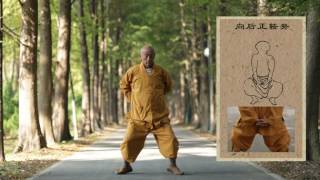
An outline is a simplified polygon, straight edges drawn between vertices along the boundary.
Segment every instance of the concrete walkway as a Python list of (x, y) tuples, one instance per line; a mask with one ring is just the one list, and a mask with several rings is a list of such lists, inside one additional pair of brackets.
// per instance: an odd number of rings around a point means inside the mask
[(122, 166), (121, 154), (119, 148), (121, 142), (125, 132), (124, 129), (115, 130), (110, 136), (101, 141), (97, 142), (91, 146), (57, 163), (40, 173), (29, 179), (54, 180), (79, 180), (83, 179), (106, 180), (151, 180), (164, 180), (177, 180), (181, 179), (186, 180), (205, 180), (220, 179), (227, 180), (231, 179), (242, 180), (247, 180), (281, 179), (278, 175), (272, 174), (261, 168), (245, 162), (217, 162), (215, 157), (216, 155), (216, 148), (214, 143), (203, 138), (192, 132), (180, 127), (175, 127), (174, 130), (180, 142), (180, 146), (178, 162), (179, 167), (187, 174), (183, 176), (174, 176), (165, 171), (168, 164), (168, 160), (164, 159), (160, 154), (157, 146), (152, 135), (149, 135), (144, 148), (137, 160), (133, 165), (134, 171), (126, 175), (114, 175), (113, 170)]

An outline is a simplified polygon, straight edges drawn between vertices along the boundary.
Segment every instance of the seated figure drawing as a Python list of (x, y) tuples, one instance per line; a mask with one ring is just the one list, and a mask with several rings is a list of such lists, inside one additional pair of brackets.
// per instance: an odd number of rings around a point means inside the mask
[(273, 80), (273, 75), (275, 68), (275, 60), (273, 56), (269, 54), (270, 47), (270, 43), (266, 41), (258, 41), (255, 46), (257, 53), (252, 55), (251, 62), (252, 74), (249, 78), (244, 81), (244, 91), (246, 95), (251, 97), (251, 101), (250, 104), (255, 104), (263, 99), (267, 99), (273, 105), (277, 105), (277, 98), (282, 94), (283, 90), (283, 83)]

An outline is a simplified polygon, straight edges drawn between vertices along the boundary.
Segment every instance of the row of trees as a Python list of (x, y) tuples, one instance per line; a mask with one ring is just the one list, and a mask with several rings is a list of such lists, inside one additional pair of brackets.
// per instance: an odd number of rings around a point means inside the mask
[[(79, 136), (84, 136), (114, 123), (121, 123), (129, 107), (118, 88), (119, 77), (132, 65), (140, 62), (139, 55), (140, 48), (145, 44), (152, 44), (156, 50), (156, 62), (167, 69), (174, 79), (174, 89), (170, 96), (171, 118), (180, 123), (194, 126), (204, 132), (215, 133), (215, 42), (216, 16), (296, 15), (307, 15), (307, 68), (307, 130), (308, 155), (309, 159), (319, 159), (318, 117), (319, 97), (318, 69), (319, 49), (319, 4), (312, 1), (284, 0), (215, 0), (163, 0), (159, 1), (143, 0), (136, 1), (124, 0), (63, 0), (55, 1), (43, 0), (39, 1), (35, 0), (5, 1), (4, 5), (1, 0), (1, 14), (0, 53), (0, 59), (5, 68), (1, 69), (0, 78), (4, 73), (4, 82), (0, 82), (0, 89), (4, 85), (4, 98), (19, 95), (19, 109), (2, 107), (3, 101), (0, 93), (0, 128), (7, 124), (19, 120), (19, 141), (15, 152), (37, 149)], [(208, 47), (209, 57), (205, 56), (203, 52)], [(0, 136), (0, 145), (3, 153), (3, 141)], [(13, 115), (19, 111), (19, 117)], [(1, 34), (5, 33), (3, 42)]]

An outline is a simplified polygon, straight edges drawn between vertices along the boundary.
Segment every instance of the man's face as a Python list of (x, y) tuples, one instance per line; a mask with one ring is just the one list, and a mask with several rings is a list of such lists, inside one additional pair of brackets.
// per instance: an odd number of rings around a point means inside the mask
[(155, 55), (153, 51), (151, 50), (153, 49), (147, 48), (146, 48), (141, 51), (141, 57), (142, 63), (143, 63), (145, 68), (152, 68), (154, 64), (154, 59)]

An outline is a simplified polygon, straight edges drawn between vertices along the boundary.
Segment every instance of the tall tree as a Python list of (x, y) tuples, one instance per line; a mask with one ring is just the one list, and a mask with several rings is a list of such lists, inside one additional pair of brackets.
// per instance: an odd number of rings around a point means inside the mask
[(189, 48), (190, 50), (189, 40), (187, 34), (187, 29), (186, 12), (185, 14), (186, 8), (186, 3), (184, 0), (180, 0), (179, 4), (180, 8), (180, 20), (181, 26), (180, 30), (182, 42), (182, 47), (183, 47), (182, 51), (183, 55), (182, 65), (183, 65), (180, 71), (180, 90), (179, 88), (180, 94), (180, 100), (182, 115), (180, 115), (184, 120), (185, 124), (189, 124), (191, 121), (192, 117), (192, 106), (190, 102), (191, 100), (191, 92), (189, 86), (190, 88), (191, 82), (191, 63), (190, 53)]
[(80, 39), (81, 49), (82, 69), (82, 79), (83, 83), (82, 84), (83, 88), (82, 95), (82, 113), (81, 117), (82, 121), (82, 125), (81, 134), (84, 135), (88, 134), (92, 132), (90, 120), (90, 102), (91, 104), (90, 97), (90, 79), (89, 60), (88, 53), (87, 38), (87, 34), (86, 32), (84, 20), (85, 16), (83, 8), (83, 0), (79, 0), (79, 14), (80, 20), (79, 24), (80, 30)]
[(211, 12), (210, 5), (208, 9), (207, 24), (208, 38), (207, 43), (208, 51), (208, 63), (209, 87), (209, 108), (210, 106), (209, 113), (209, 132), (216, 134), (216, 120), (214, 114), (215, 116), (215, 77), (213, 71), (214, 62), (213, 61), (213, 48), (212, 41), (213, 43), (212, 34), (212, 30), (210, 12)]
[[(116, 100), (116, 98), (114, 96), (113, 86), (114, 76), (114, 69), (112, 65), (113, 63), (112, 50), (111, 52), (112, 47), (110, 44), (109, 49), (109, 61), (107, 65), (108, 79), (108, 98), (108, 121), (110, 124), (116, 121), (113, 120), (117, 120), (114, 113), (115, 111), (117, 112), (115, 108), (116, 108), (114, 100)], [(110, 36), (110, 30), (108, 36)]]
[(257, 0), (257, 14), (260, 16), (267, 16), (269, 15), (269, 11), (267, 6), (267, 2), (269, 1), (265, 0)]
[(69, 84), (70, 58), (70, 48), (71, 26), (71, 0), (60, 0), (59, 3), (58, 28), (58, 40), (57, 55), (56, 70), (55, 74), (56, 78), (55, 81), (54, 96), (53, 121), (54, 133), (56, 141), (60, 142), (64, 140), (68, 140), (72, 139), (69, 128), (68, 109), (68, 94)]
[(99, 29), (98, 16), (97, 10), (98, 8), (98, 4), (99, 4), (97, 0), (91, 0), (91, 13), (92, 19), (94, 23), (93, 42), (93, 75), (92, 79), (93, 83), (92, 94), (93, 116), (93, 124), (92, 126), (93, 130), (96, 129), (101, 129), (100, 120), (99, 101), (99, 93), (98, 95), (99, 89), (99, 32), (98, 27)]
[(22, 29), (20, 39), (21, 44), (20, 47), (20, 64), (19, 87), (19, 138), (17, 147), (15, 148), (15, 152), (23, 151), (27, 151), (39, 149), (45, 146), (45, 142), (40, 130), (38, 114), (37, 91), (37, 51), (38, 17), (38, 5), (37, 0), (25, 0), (20, 2), (22, 10)]
[[(201, 130), (206, 133), (209, 129), (210, 116), (210, 106), (209, 85), (209, 61), (208, 57), (205, 56), (203, 52), (201, 52), (200, 61), (200, 103), (200, 112)], [(206, 14), (208, 6), (208, 4), (202, 4), (200, 8), (201, 12), (204, 12), (205, 16), (204, 17), (206, 18), (201, 18), (200, 23), (200, 49), (203, 50), (207, 48), (208, 35), (207, 20)]]
[[(116, 80), (117, 82), (117, 77), (118, 73), (116, 69), (118, 68), (116, 63), (118, 62), (114, 61), (110, 50), (109, 56), (110, 55), (109, 59), (108, 68), (108, 75), (109, 79), (108, 80), (109, 102), (109, 116), (108, 118), (111, 123), (115, 123), (117, 124), (119, 123), (118, 118), (118, 103), (117, 92), (117, 88), (115, 85)], [(113, 64), (116, 64), (115, 66), (114, 68)], [(111, 45), (110, 48), (111, 50)]]
[(197, 17), (198, 13), (198, 9), (197, 4), (194, 3), (190, 6), (192, 6), (192, 21), (191, 46), (191, 79), (192, 77), (191, 83), (191, 87), (190, 87), (192, 99), (192, 110), (193, 110), (192, 114), (193, 114), (192, 119), (192, 123), (196, 129), (201, 127), (200, 114), (200, 77), (199, 73), (200, 65), (200, 60), (197, 47), (198, 45), (198, 37), (197, 39), (198, 33), (198, 21)]
[(107, 95), (107, 87), (105, 81), (106, 69), (107, 71), (106, 62), (106, 57), (108, 40), (107, 31), (108, 16), (107, 16), (109, 4), (109, 0), (100, 0), (101, 7), (100, 9), (101, 19), (100, 17), (101, 35), (101, 65), (101, 69), (99, 87), (99, 103), (101, 118), (101, 123), (103, 127), (107, 124), (106, 119), (107, 121), (107, 109), (106, 111), (107, 105), (107, 99), (106, 101)]
[(320, 81), (319, 83), (320, 76), (319, 71), (320, 73), (320, 25), (319, 21), (320, 11), (319, 5), (315, 6), (311, 3), (310, 4), (309, 11), (307, 15), (307, 28), (306, 39), (307, 43), (306, 50), (307, 54), (306, 59), (306, 64), (307, 68), (306, 73), (306, 92), (307, 90), (306, 99), (306, 106), (307, 130), (307, 158), (310, 160), (319, 160), (320, 156), (319, 134), (318, 130), (319, 108)]
[(54, 138), (52, 124), (52, 108), (51, 104), (52, 96), (52, 74), (51, 70), (52, 66), (52, 46), (51, 27), (50, 4), (50, 0), (39, 0), (40, 20), (40, 34), (39, 32), (40, 37), (39, 46), (40, 53), (39, 66), (39, 89), (38, 104), (40, 104), (39, 109), (39, 118), (41, 130), (42, 134), (46, 140), (47, 144), (50, 145), (54, 144)]
[(2, 92), (3, 80), (2, 76), (3, 66), (3, 2), (4, 1), (0, 0), (0, 160), (1, 162), (5, 161), (4, 146), (4, 142), (3, 138), (4, 134), (3, 123), (3, 96)]

